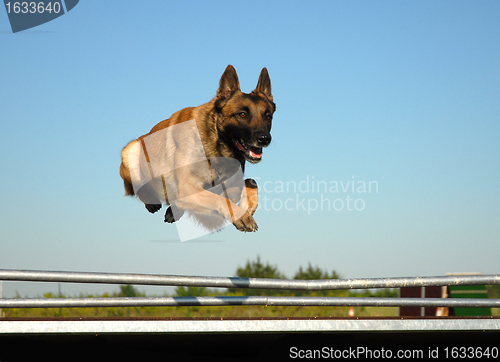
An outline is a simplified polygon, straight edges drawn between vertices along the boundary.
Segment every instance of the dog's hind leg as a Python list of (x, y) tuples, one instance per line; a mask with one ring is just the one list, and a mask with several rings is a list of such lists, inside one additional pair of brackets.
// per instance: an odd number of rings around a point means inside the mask
[(145, 204), (145, 207), (150, 213), (154, 213), (160, 210), (162, 206), (161, 204)]
[(175, 208), (175, 216), (171, 205), (167, 210), (165, 214), (165, 217), (164, 222), (168, 223), (172, 223), (175, 222), (181, 218), (184, 213), (184, 210), (177, 208)]
[(142, 186), (136, 193), (137, 197), (145, 204), (145, 208), (151, 213), (154, 213), (160, 210), (162, 206), (161, 202), (157, 195), (152, 183), (151, 182)]

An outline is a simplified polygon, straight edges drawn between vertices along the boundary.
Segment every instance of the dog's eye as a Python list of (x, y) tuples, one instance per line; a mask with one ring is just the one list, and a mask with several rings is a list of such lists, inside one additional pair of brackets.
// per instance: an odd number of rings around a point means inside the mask
[(272, 116), (268, 114), (266, 116), (266, 120), (271, 120), (272, 118)]
[(239, 115), (242, 119), (243, 118), (247, 117), (247, 113), (245, 112), (240, 112)]

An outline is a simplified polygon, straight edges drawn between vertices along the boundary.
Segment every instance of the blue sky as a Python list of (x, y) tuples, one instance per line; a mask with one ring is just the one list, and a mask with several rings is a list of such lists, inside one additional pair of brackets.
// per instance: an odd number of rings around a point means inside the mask
[[(257, 257), (276, 265), (290, 278), (299, 267), (310, 263), (351, 278), (443, 275), (448, 272), (500, 273), (498, 263), (500, 252), (500, 101), (500, 4), (496, 1), (406, 1), (354, 2), (324, 1), (262, 2), (130, 1), (116, 2), (82, 1), (68, 14), (30, 30), (12, 34), (6, 13), (0, 10), (0, 115), (1, 150), (0, 268), (225, 276), (234, 275), (237, 267)], [(246, 175), (259, 181), (261, 206), (255, 215), (259, 232), (242, 234), (232, 226), (196, 241), (179, 243), (175, 226), (163, 224), (163, 214), (150, 215), (139, 201), (125, 197), (118, 172), (121, 148), (179, 109), (204, 103), (214, 97), (220, 77), (228, 63), (236, 67), (243, 92), (254, 90), (261, 68), (268, 67), (277, 109), (273, 122), (273, 143), (265, 150), (262, 163), (247, 166)], [(56, 290), (58, 285), (4, 282), (4, 296), (36, 294)], [(76, 294), (80, 291), (113, 291), (117, 286), (62, 285), (64, 293)], [(316, 182), (329, 185), (328, 190), (311, 189)], [(357, 188), (370, 182), (375, 185), (370, 192)], [(164, 289), (140, 288), (161, 295)]]

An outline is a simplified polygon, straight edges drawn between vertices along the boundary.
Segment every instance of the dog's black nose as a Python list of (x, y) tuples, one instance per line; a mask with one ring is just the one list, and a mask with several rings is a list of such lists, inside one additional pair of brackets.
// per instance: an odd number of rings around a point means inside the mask
[(257, 135), (257, 141), (260, 145), (264, 147), (269, 145), (271, 141), (271, 136), (270, 134), (266, 132), (265, 134), (264, 132)]

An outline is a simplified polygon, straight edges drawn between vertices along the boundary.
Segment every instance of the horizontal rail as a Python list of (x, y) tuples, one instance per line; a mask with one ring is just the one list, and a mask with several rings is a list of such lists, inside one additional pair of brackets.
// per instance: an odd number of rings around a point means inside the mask
[(329, 279), (311, 280), (256, 278), (222, 277), (139, 274), (109, 273), (79, 272), (44, 271), (16, 270), (0, 270), (0, 280), (12, 281), (56, 282), (79, 283), (124, 284), (143, 285), (227, 288), (244, 288), (290, 290), (330, 290), (353, 289), (388, 288), (469, 285), (500, 285), (500, 275), (463, 275), (423, 277), (376, 278), (360, 279)]
[(282, 297), (260, 296), (249, 296), (247, 297), (146, 297), (124, 298), (52, 298), (46, 299), (42, 298), (24, 299), (0, 299), (0, 308), (66, 308), (89, 307), (131, 307), (148, 306), (152, 307), (169, 306), (366, 306), (389, 307), (470, 307), (500, 308), (500, 299), (482, 299), (460, 298), (447, 299), (443, 298), (397, 298), (331, 297)]
[[(291, 290), (331, 290), (438, 286), (477, 285), (500, 285), (500, 275), (463, 275), (428, 277), (396, 278), (338, 279), (309, 280), (256, 278), (220, 277), (138, 274), (46, 271), (12, 270), (0, 270), (0, 280), (11, 281), (125, 284), (144, 285), (229, 288), (245, 288)], [(60, 298), (0, 299), (0, 308), (44, 308), (107, 307), (166, 306), (235, 306), (242, 305), (279, 306), (368, 306), (391, 307), (479, 307), (500, 308), (500, 299), (489, 299), (453, 298), (449, 299), (437, 298), (373, 298), (351, 297), (277, 297), (267, 296), (213, 297), (151, 297), (129, 298)]]

